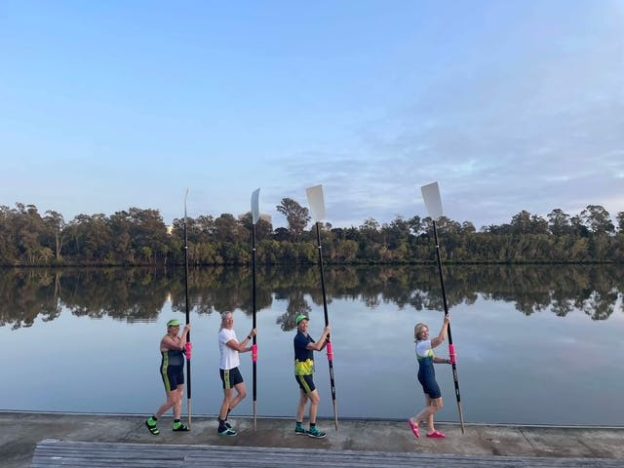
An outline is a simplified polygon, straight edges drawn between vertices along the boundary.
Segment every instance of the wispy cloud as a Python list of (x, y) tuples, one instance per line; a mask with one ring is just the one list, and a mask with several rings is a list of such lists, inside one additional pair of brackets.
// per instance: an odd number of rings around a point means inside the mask
[(576, 212), (588, 204), (602, 204), (613, 213), (624, 210), (622, 201), (624, 162), (624, 29), (619, 21), (604, 19), (592, 33), (563, 34), (543, 44), (512, 44), (504, 62), (497, 64), (483, 61), (484, 68), (475, 75), (464, 80), (449, 75), (403, 108), (389, 109), (385, 118), (369, 122), (361, 127), (353, 150), (337, 154), (325, 153), (299, 159), (286, 169), (295, 178), (315, 170), (319, 181), (324, 182), (335, 197), (331, 202), (336, 220), (358, 223), (371, 215), (385, 222), (395, 215), (425, 214), (418, 191), (419, 185), (439, 179), (448, 215), (459, 220), (470, 219), (478, 225), (505, 222), (522, 209), (544, 215), (555, 208)]

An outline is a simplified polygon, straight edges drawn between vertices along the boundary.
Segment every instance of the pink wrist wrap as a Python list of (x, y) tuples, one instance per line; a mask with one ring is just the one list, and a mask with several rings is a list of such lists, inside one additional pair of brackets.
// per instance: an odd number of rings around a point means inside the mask
[(333, 350), (333, 346), (331, 342), (330, 342), (328, 343), (327, 344), (327, 353), (328, 361), (333, 362), (334, 354)]
[(456, 345), (453, 344), (449, 345), (449, 352), (451, 364), (456, 364), (456, 353), (455, 346)]

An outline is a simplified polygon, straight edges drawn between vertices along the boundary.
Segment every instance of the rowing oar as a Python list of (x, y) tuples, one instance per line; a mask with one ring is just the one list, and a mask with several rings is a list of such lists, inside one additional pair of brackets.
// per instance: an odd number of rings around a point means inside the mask
[[(323, 190), (322, 185), (318, 185), (306, 189), (307, 196), (311, 212), (316, 224), (317, 242), (319, 263), (322, 291), (324, 312), (325, 326), (329, 326), (328, 310), (327, 306), (323, 264), (322, 249), (320, 233), (320, 223), (325, 217), (325, 208)], [(334, 357), (333, 346), (328, 335), (327, 340), (327, 355), (329, 366), (330, 381), (333, 407), (335, 427), (338, 431), (338, 419), (336, 395), (333, 362)]]
[[(256, 224), (260, 218), (259, 207), (259, 195), (260, 189), (256, 189), (252, 194), (251, 201), (252, 223), (252, 293), (253, 315), (252, 328), (256, 330)], [(257, 412), (257, 367), (258, 353), (257, 338), (254, 333), (252, 348), (253, 374), (253, 410), (254, 430), (256, 430)]]
[[(448, 308), (441, 259), (440, 248), (437, 230), (436, 222), (443, 214), (441, 198), (438, 183), (436, 182), (422, 186), (421, 191), (429, 216), (432, 218), (437, 261), (443, 301), (445, 318), (448, 316)], [(455, 345), (453, 343), (450, 322), (448, 326), (449, 354), (451, 363), (455, 390), (462, 433), (464, 433), (464, 421), (458, 379), (456, 355)]]
[[(189, 271), (188, 260), (188, 246), (187, 223), (187, 199), (189, 192), (187, 188), (184, 201), (184, 241), (185, 263), (185, 303), (186, 323), (188, 326), (190, 322), (189, 303), (188, 275)], [(192, 348), (190, 330), (187, 335), (186, 353), (187, 365), (187, 399), (188, 421), (189, 430), (191, 427), (192, 411), (191, 388), (191, 360)]]

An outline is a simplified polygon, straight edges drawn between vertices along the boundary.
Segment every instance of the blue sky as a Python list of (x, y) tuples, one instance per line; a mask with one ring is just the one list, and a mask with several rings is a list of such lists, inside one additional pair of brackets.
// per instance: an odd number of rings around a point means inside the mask
[(0, 0), (0, 204), (11, 206), (18, 201), (60, 211), (67, 220), (80, 213), (112, 213), (132, 206), (160, 209), (167, 223), (181, 215), (185, 189), (190, 186), (189, 215), (247, 212), (251, 191), (261, 187), (261, 210), (272, 214), (277, 226), (285, 222), (274, 210), (282, 197), (291, 197), (305, 205), (305, 187), (323, 183), (329, 220), (335, 225), (358, 225), (369, 216), (386, 223), (396, 216), (426, 215), (418, 187), (437, 179), (440, 183), (446, 214), (457, 221), (470, 220), (478, 225), (507, 222), (522, 208), (544, 216), (555, 207), (576, 214), (588, 204), (601, 204), (613, 214), (624, 209), (624, 1), (359, 1), (280, 2), (30, 1)]

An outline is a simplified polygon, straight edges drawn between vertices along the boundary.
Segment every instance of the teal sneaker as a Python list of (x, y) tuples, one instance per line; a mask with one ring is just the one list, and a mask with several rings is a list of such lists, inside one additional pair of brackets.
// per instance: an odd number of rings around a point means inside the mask
[(298, 435), (307, 435), (308, 431), (302, 426), (303, 425), (297, 424), (295, 428), (295, 434)]
[(315, 426), (308, 431), (307, 430), (307, 435), (310, 437), (314, 438), (321, 439), (326, 437), (326, 433), (321, 431)]

